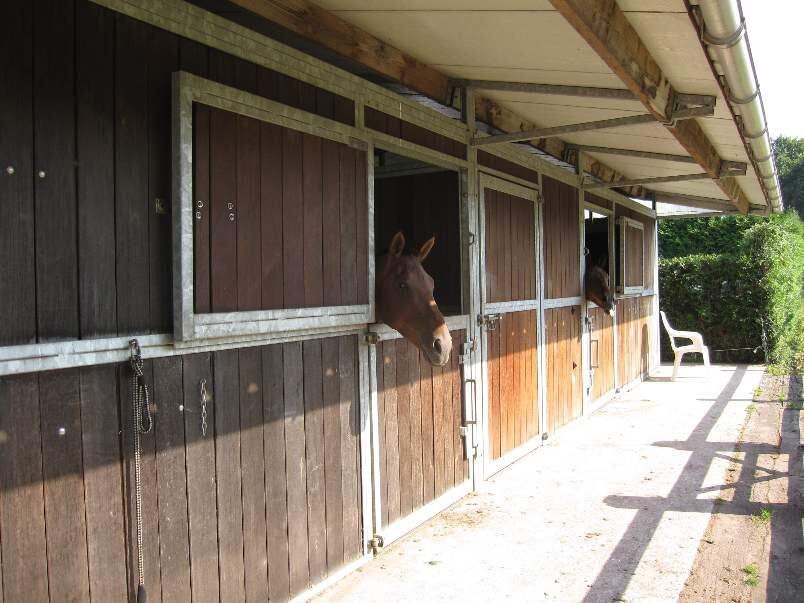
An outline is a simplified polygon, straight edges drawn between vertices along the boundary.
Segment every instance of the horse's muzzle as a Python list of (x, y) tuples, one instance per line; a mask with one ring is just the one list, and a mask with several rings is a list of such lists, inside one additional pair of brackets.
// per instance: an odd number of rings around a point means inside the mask
[(427, 358), (430, 363), (436, 366), (445, 366), (449, 361), (450, 355), (452, 348), (452, 339), (446, 324), (443, 324), (435, 330), (431, 336), (423, 338), (421, 347)]

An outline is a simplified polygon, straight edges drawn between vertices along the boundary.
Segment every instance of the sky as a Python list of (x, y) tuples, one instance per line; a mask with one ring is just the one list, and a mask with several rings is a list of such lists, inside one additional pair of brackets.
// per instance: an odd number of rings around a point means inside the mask
[(742, 0), (742, 6), (768, 122), (770, 135), (774, 138), (783, 135), (804, 138), (804, 9), (804, 0)]

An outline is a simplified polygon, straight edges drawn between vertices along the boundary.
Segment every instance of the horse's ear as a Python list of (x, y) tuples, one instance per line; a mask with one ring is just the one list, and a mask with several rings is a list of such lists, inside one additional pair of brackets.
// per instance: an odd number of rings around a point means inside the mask
[(418, 253), (417, 256), (420, 262), (424, 261), (431, 251), (435, 244), (435, 236), (433, 236), (423, 244)]
[(389, 255), (395, 258), (400, 257), (404, 251), (405, 245), (405, 238), (402, 231), (398, 231), (394, 236), (391, 241), (389, 247)]

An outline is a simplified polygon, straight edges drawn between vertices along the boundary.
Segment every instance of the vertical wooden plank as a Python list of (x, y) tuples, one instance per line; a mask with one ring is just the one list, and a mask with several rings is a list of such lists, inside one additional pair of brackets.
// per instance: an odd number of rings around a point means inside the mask
[(411, 493), (413, 510), (420, 507), (423, 501), (423, 487), (422, 482), (423, 478), (422, 465), (423, 461), (422, 442), (422, 397), (421, 390), (422, 380), (420, 370), (420, 351), (409, 343), (408, 361), (409, 383), (410, 423), (411, 473)]
[(282, 129), (283, 158), (283, 183), (282, 226), (284, 289), (284, 308), (297, 308), (304, 306), (304, 273), (303, 220), (304, 216), (303, 199), (303, 160), (302, 133), (288, 129)]
[(501, 453), (500, 408), (500, 344), (499, 329), (488, 332), (487, 336), (489, 346), (487, 368), (489, 383), (488, 387), (489, 393), (489, 438), (490, 452), (492, 460), (499, 458)]
[[(149, 600), (161, 601), (161, 574), (159, 564), (157, 481), (154, 432), (140, 435), (141, 460), (140, 464), (141, 470), (143, 557), (144, 562), (143, 571), (149, 595)], [(131, 374), (131, 368), (126, 364), (119, 364), (118, 369), (121, 422), (125, 454), (124, 459), (124, 487), (127, 505), (129, 570), (129, 597), (135, 596), (139, 578), (137, 559), (138, 552), (136, 534), (134, 429), (135, 423)], [(148, 361), (144, 365), (144, 378), (149, 391), (154, 392), (152, 362)]]
[(88, 571), (81, 443), (81, 422), (78, 371), (74, 369), (40, 374), (40, 406), (42, 441), (42, 464), (44, 487), (48, 575), (51, 592), (60, 592), (69, 600), (83, 600), (89, 597)]
[(33, 96), (34, 104), (34, 168), (36, 247), (36, 304), (39, 341), (79, 338), (76, 218), (75, 175), (75, 108), (74, 3), (70, 0), (55, 3), (37, 2), (34, 29)]
[(443, 414), (443, 424), (444, 434), (443, 441), (444, 445), (442, 454), (443, 454), (445, 490), (449, 490), (454, 485), (455, 481), (453, 450), (453, 431), (454, 427), (453, 416), (453, 368), (450, 361), (442, 368), (444, 384), (444, 394), (442, 404)]
[(396, 377), (397, 385), (397, 404), (399, 453), (400, 493), (400, 515), (405, 518), (412, 510), (412, 494), (411, 490), (412, 480), (411, 438), (410, 395), (409, 356), (413, 345), (401, 338), (393, 341), (396, 347), (397, 369)]
[(188, 38), (179, 37), (179, 64), (181, 69), (202, 77), (207, 77), (208, 71), (209, 47)]
[(355, 423), (355, 417), (359, 407), (358, 377), (356, 373), (357, 350), (356, 345), (356, 336), (341, 336), (339, 342), (340, 402), (342, 467), (344, 545), (344, 560), (349, 561), (359, 557), (362, 546), (360, 532), (360, 482), (357, 470), (359, 453), (358, 427)]
[(187, 601), (191, 600), (187, 482), (185, 447), (185, 418), (181, 408), (184, 401), (182, 370), (183, 360), (178, 355), (153, 360), (154, 384), (153, 399), (156, 406), (155, 425), (160, 560), (162, 583), (162, 596), (165, 601)]
[(118, 335), (147, 332), (150, 325), (148, 218), (148, 178), (147, 79), (145, 58), (147, 50), (147, 30), (145, 25), (122, 15), (116, 15), (115, 35), (115, 222)]
[(511, 318), (511, 348), (512, 378), (512, 411), (511, 415), (512, 421), (511, 431), (512, 447), (513, 449), (521, 443), (522, 390), (520, 342), (521, 342), (521, 322), (522, 312), (516, 312), (509, 315)]
[(77, 172), (78, 267), (79, 311), (81, 338), (89, 338), (117, 333), (116, 292), (109, 284), (115, 282), (114, 139), (114, 18), (111, 12), (93, 3), (79, 2), (76, 7), (76, 139), (78, 167)]
[(339, 190), (340, 206), (340, 240), (341, 262), (341, 301), (343, 305), (351, 305), (357, 303), (357, 268), (356, 223), (355, 174), (355, 163), (356, 151), (344, 145), (340, 145), (340, 186)]
[(513, 281), (512, 258), (512, 242), (511, 235), (512, 231), (511, 216), (511, 210), (512, 200), (510, 196), (500, 192), (500, 197), (502, 201), (503, 233), (503, 238), (501, 242), (504, 256), (503, 266), (504, 300), (509, 300), (513, 299), (512, 281)]
[(368, 157), (366, 151), (356, 151), (355, 176), (356, 222), (356, 235), (357, 241), (356, 248), (357, 303), (362, 304), (368, 303), (368, 224), (367, 165)]
[[(464, 454), (463, 441), (460, 434), (460, 429), (463, 422), (462, 387), (461, 367), (456, 354), (452, 354), (450, 361), (453, 369), (452, 376), (453, 382), (452, 386), (453, 418), (453, 424), (452, 428), (453, 438), (454, 482), (457, 486), (463, 482), (464, 468)], [(464, 340), (464, 331), (453, 331), (453, 337), (458, 349), (460, 349)]]
[(48, 571), (45, 527), (38, 375), (31, 374), (0, 378), (0, 428), (7, 436), (3, 449), (3, 461), (0, 465), (0, 486), (3, 494), (0, 498), (0, 526), (2, 530), (3, 590), (5, 601), (48, 601)]
[(260, 124), (257, 120), (240, 115), (237, 119), (237, 141), (236, 158), (237, 174), (235, 211), (237, 224), (237, 308), (242, 311), (257, 310), (262, 308), (261, 265), (261, 244), (260, 161)]
[(420, 380), (419, 388), (421, 412), (421, 438), (422, 460), (422, 502), (426, 503), (434, 499), (434, 454), (433, 450), (434, 444), (433, 421), (433, 372), (432, 367), (422, 353), (417, 352)]
[[(164, 332), (170, 330), (172, 314), (172, 258), (170, 201), (172, 188), (171, 171), (171, 152), (172, 73), (177, 70), (179, 57), (178, 36), (159, 28), (149, 28), (149, 39), (147, 49), (148, 99), (148, 187), (149, 245), (150, 324), (153, 331)], [(164, 205), (165, 210), (158, 210), (157, 199)]]
[(378, 413), (379, 464), (380, 498), (380, 527), (387, 525), (388, 512), (386, 503), (387, 495), (387, 457), (386, 424), (385, 398), (386, 396), (384, 376), (385, 343), (381, 342), (377, 345), (376, 358), (376, 366)]
[(289, 564), (287, 486), (286, 469), (284, 379), (283, 346), (278, 344), (262, 348), (263, 387), (264, 443), (266, 501), (266, 509), (269, 598), (275, 600), (286, 600), (289, 596)]
[(501, 433), (500, 438), (500, 450), (502, 455), (509, 451), (511, 447), (508, 428), (509, 422), (511, 392), (511, 382), (510, 359), (508, 350), (509, 342), (508, 332), (511, 319), (511, 315), (504, 315), (497, 328), (499, 332), (500, 358), (500, 429)]
[(315, 88), (315, 105), (316, 103), (315, 113), (323, 117), (330, 119), (334, 119), (334, 100), (335, 96), (333, 93), (321, 88)]
[(339, 567), (344, 561), (343, 538), (343, 523), (342, 462), (340, 445), (341, 437), (339, 403), (340, 399), (339, 359), (338, 339), (328, 338), (321, 341), (322, 353), (322, 366), (323, 382), (322, 386), (324, 466), (325, 491), (326, 551), (326, 565), (329, 570)]
[(339, 95), (335, 95), (334, 100), (334, 119), (348, 125), (354, 125), (354, 102), (350, 99)]
[(304, 207), (303, 228), (304, 301), (305, 307), (319, 307), (323, 305), (323, 254), (330, 251), (322, 247), (323, 212), (322, 189), (322, 139), (308, 134), (303, 134), (303, 203)]
[(263, 430), (263, 382), (261, 352), (259, 348), (243, 348), (238, 351), (240, 420), (240, 437), (243, 521), (242, 525), (245, 595), (247, 601), (265, 600), (268, 596), (268, 586), (266, 529), (265, 464)]
[(284, 368), (285, 434), (287, 489), (288, 534), (290, 593), (295, 594), (301, 591), (309, 585), (308, 551), (308, 534), (306, 480), (304, 395), (303, 388), (303, 360), (301, 343), (283, 344)]
[(397, 368), (396, 345), (392, 341), (383, 344), (383, 369), (385, 408), (385, 430), (386, 464), (385, 470), (387, 483), (386, 498), (382, 501), (383, 509), (387, 509), (387, 520), (389, 524), (396, 520), (399, 516), (400, 510), (400, 491), (398, 422), (397, 407)]
[(215, 426), (215, 466), (217, 494), (217, 523), (220, 593), (221, 600), (229, 601), (244, 600), (244, 558), (242, 521), (241, 459), (240, 440), (239, 371), (237, 350), (226, 350), (213, 353), (214, 376)]
[(36, 319), (35, 246), (34, 220), (33, 175), (33, 3), (25, 0), (11, 0), (0, 4), (0, 20), (4, 25), (4, 34), (0, 36), (0, 55), (15, 58), (0, 63), (0, 80), (4, 83), (0, 101), (0, 160), (3, 170), (12, 166), (14, 175), (3, 173), (0, 179), (0, 222), (3, 226), (0, 232), (0, 301), (4, 316), (0, 326), (0, 345), (35, 343), (37, 328)]
[[(187, 502), (189, 524), (191, 587), (193, 601), (216, 601), (219, 596), (219, 565), (217, 535), (215, 471), (215, 401), (212, 397), (214, 391), (209, 352), (184, 356), (183, 369), (183, 388), (186, 448)], [(202, 406), (200, 398), (200, 388), (203, 379), (209, 399), (207, 403), (207, 430), (204, 436), (201, 430), (201, 418)]]
[(443, 368), (434, 366), (432, 367), (433, 377), (433, 420), (434, 442), (433, 448), (434, 452), (434, 495), (436, 498), (445, 492), (446, 486), (444, 461), (445, 433), (446, 429), (444, 423), (444, 400), (447, 386)]
[(303, 342), (304, 372), (304, 422), (306, 446), (306, 464), (308, 547), (310, 582), (315, 584), (325, 576), (327, 568), (326, 522), (325, 496), (326, 492), (325, 469), (323, 398), (322, 346), (320, 339)]
[(87, 555), (89, 579), (89, 591), (94, 599), (100, 601), (122, 600), (127, 597), (125, 534), (120, 460), (119, 421), (117, 404), (118, 394), (117, 371), (113, 365), (82, 368), (80, 374), (81, 434), (82, 440), (86, 518)]
[(224, 312), (237, 310), (238, 285), (237, 280), (237, 224), (236, 199), (237, 189), (236, 134), (237, 116), (231, 112), (210, 108), (210, 236), (211, 312)]
[(193, 198), (196, 204), (193, 234), (194, 238), (194, 301), (196, 313), (208, 313), (211, 309), (210, 241), (210, 107), (194, 104), (193, 140), (194, 165), (193, 170)]
[(261, 226), (261, 296), (263, 309), (276, 309), (284, 307), (283, 247), (283, 184), (282, 151), (282, 129), (274, 124), (260, 123), (260, 194)]
[(325, 139), (322, 144), (322, 166), (323, 230), (323, 247), (324, 251), (323, 264), (323, 297), (325, 305), (342, 305), (341, 282), (340, 189), (340, 155), (339, 144)]
[(299, 81), (299, 106), (302, 110), (314, 113), (316, 109), (316, 88), (307, 82)]

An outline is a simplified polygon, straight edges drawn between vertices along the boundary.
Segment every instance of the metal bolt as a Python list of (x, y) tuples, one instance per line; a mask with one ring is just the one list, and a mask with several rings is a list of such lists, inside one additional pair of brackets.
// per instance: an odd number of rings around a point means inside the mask
[(8, 166), (6, 169), (6, 173), (9, 175), (14, 175), (15, 171), (15, 168), (12, 166)]
[(46, 175), (46, 173), (44, 170), (40, 170), (39, 172), (38, 170), (38, 176), (40, 179), (44, 179)]
[(232, 202), (228, 202), (227, 204), (227, 208), (230, 210), (232, 210), (234, 207), (234, 203)]
[(66, 433), (66, 428), (64, 427), (59, 427), (58, 430), (58, 435), (60, 436), (64, 436)]
[(233, 213), (229, 213), (228, 217), (229, 219), (229, 221), (233, 222), (235, 219), (235, 214)]
[(178, 407), (179, 411), (182, 412), (184, 411), (184, 405), (182, 404), (181, 403)]
[(160, 214), (167, 214), (167, 209), (165, 203), (162, 199), (158, 198), (154, 198), (154, 205), (155, 213)]
[(203, 208), (204, 204), (205, 203), (201, 200), (197, 200), (197, 206), (199, 209)]
[(201, 211), (196, 211), (195, 214), (195, 218), (200, 221), (201, 219)]

